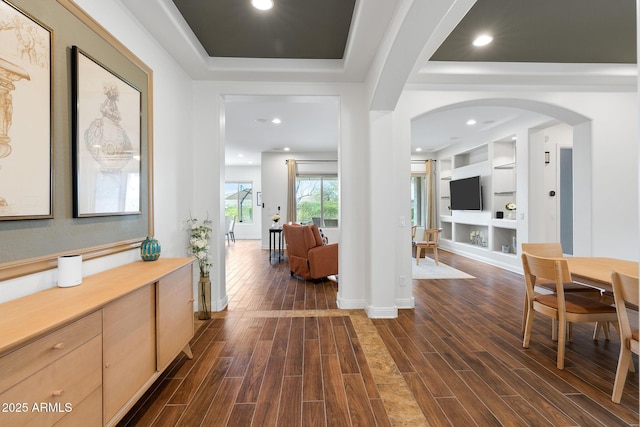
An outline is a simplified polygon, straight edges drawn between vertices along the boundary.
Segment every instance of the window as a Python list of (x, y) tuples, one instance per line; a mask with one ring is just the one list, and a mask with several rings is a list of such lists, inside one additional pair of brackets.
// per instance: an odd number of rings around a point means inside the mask
[(225, 216), (236, 216), (236, 222), (243, 223), (249, 223), (253, 222), (252, 182), (225, 182)]
[(411, 176), (411, 220), (414, 225), (420, 226), (424, 225), (425, 209), (424, 197), (425, 179), (424, 175), (420, 176)]
[(299, 223), (314, 223), (322, 227), (338, 227), (338, 219), (339, 215), (338, 204), (339, 197), (338, 192), (338, 177), (335, 175), (324, 175), (320, 176), (298, 176), (296, 179), (296, 218)]

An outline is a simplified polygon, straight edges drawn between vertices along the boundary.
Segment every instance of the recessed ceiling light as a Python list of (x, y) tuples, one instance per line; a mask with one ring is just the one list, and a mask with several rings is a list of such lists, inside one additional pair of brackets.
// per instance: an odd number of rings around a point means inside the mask
[(483, 34), (476, 37), (473, 41), (473, 45), (477, 47), (485, 46), (492, 42), (493, 38), (493, 37), (487, 34)]
[(240, 158), (243, 158), (245, 156), (242, 154), (238, 154), (239, 159)]
[(285, 151), (290, 151), (290, 148), (289, 147), (285, 147), (284, 150)]
[(268, 10), (272, 8), (274, 4), (273, 5), (273, 0), (251, 0), (251, 3), (254, 8), (261, 10)]
[(476, 124), (476, 120), (472, 119), (469, 120), (465, 123), (470, 126), (474, 125)]
[(418, 149), (417, 147), (415, 151), (417, 152), (421, 152), (422, 150), (422, 148), (418, 147)]
[(263, 118), (259, 118), (254, 120), (258, 123), (266, 123), (267, 121), (268, 120)]
[(272, 123), (275, 124), (280, 124), (282, 123), (281, 119), (277, 118), (273, 118), (275, 119), (272, 119)]

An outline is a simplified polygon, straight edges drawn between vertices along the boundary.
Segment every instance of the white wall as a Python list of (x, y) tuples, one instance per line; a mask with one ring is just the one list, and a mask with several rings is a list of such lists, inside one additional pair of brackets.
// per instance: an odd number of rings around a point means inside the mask
[[(91, 0), (77, 0), (76, 3), (93, 17), (153, 70), (154, 154), (154, 186), (155, 236), (161, 243), (163, 257), (186, 257), (187, 234), (181, 227), (182, 220), (187, 218), (194, 197), (191, 167), (192, 139), (190, 118), (192, 110), (191, 81), (183, 71), (131, 17), (118, 1), (106, 0), (98, 2)], [(55, 286), (58, 272), (55, 269), (11, 280), (0, 282), (0, 303)], [(83, 276), (89, 275), (140, 259), (138, 250), (83, 262)], [(77, 43), (82, 47), (81, 41)]]
[(261, 166), (225, 166), (225, 178), (226, 182), (252, 182), (253, 222), (236, 222), (234, 233), (236, 239), (261, 239), (261, 234), (263, 211), (262, 207), (256, 204), (257, 193), (262, 191)]
[[(529, 198), (532, 202), (529, 206), (531, 241), (539, 241), (543, 242), (560, 241), (560, 229), (559, 202), (562, 195), (559, 188), (559, 164), (558, 153), (559, 147), (571, 147), (573, 142), (573, 129), (564, 123), (534, 132), (530, 136), (531, 155), (530, 160), (530, 169), (536, 176), (540, 176), (544, 178), (532, 180), (529, 190)], [(550, 163), (544, 164), (543, 156), (545, 151), (550, 151)], [(551, 190), (556, 191), (556, 196), (548, 196)]]

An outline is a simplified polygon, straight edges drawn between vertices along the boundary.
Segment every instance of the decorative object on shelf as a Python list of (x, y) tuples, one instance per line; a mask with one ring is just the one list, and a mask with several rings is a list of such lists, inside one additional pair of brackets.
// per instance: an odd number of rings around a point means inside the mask
[(508, 219), (516, 219), (516, 209), (517, 207), (515, 203), (511, 202), (510, 202), (506, 204), (505, 208), (508, 212)]
[(155, 261), (160, 257), (161, 253), (161, 247), (159, 243), (155, 238), (149, 236), (141, 243), (140, 250), (140, 254), (143, 261)]
[(82, 255), (72, 254), (74, 255), (64, 255), (58, 257), (58, 274), (57, 287), (71, 287), (79, 285), (82, 283)]
[(209, 240), (212, 230), (212, 221), (208, 218), (200, 223), (196, 218), (191, 218), (187, 221), (190, 225), (190, 237), (188, 249), (188, 253), (192, 255), (198, 260), (200, 275), (198, 290), (199, 295), (198, 312), (198, 319), (205, 320), (210, 318), (210, 303), (211, 293), (210, 289), (211, 285), (209, 274), (212, 265), (209, 252)]
[(279, 220), (281, 219), (280, 212), (280, 207), (278, 207), (278, 212), (271, 217), (272, 221), (273, 221), (272, 226), (272, 228), (279, 228)]
[(503, 219), (504, 217), (504, 212), (502, 211), (497, 211), (496, 214), (496, 218), (499, 219)]
[(483, 232), (479, 231), (472, 231), (470, 234), (470, 238), (471, 244), (479, 246), (486, 247), (487, 245), (487, 241), (486, 236)]
[(502, 245), (501, 249), (502, 251), (502, 253), (510, 253), (510, 246), (508, 245)]

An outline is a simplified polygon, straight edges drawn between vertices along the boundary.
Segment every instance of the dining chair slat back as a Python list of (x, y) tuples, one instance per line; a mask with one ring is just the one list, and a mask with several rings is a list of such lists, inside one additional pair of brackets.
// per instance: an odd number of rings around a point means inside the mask
[(615, 305), (617, 309), (618, 326), (620, 337), (620, 352), (612, 395), (612, 401), (616, 403), (620, 403), (628, 371), (630, 370), (632, 360), (631, 353), (639, 354), (638, 329), (632, 329), (628, 314), (627, 307), (630, 306), (637, 311), (639, 304), (639, 282), (638, 277), (634, 277), (613, 271), (612, 276), (613, 292)]

